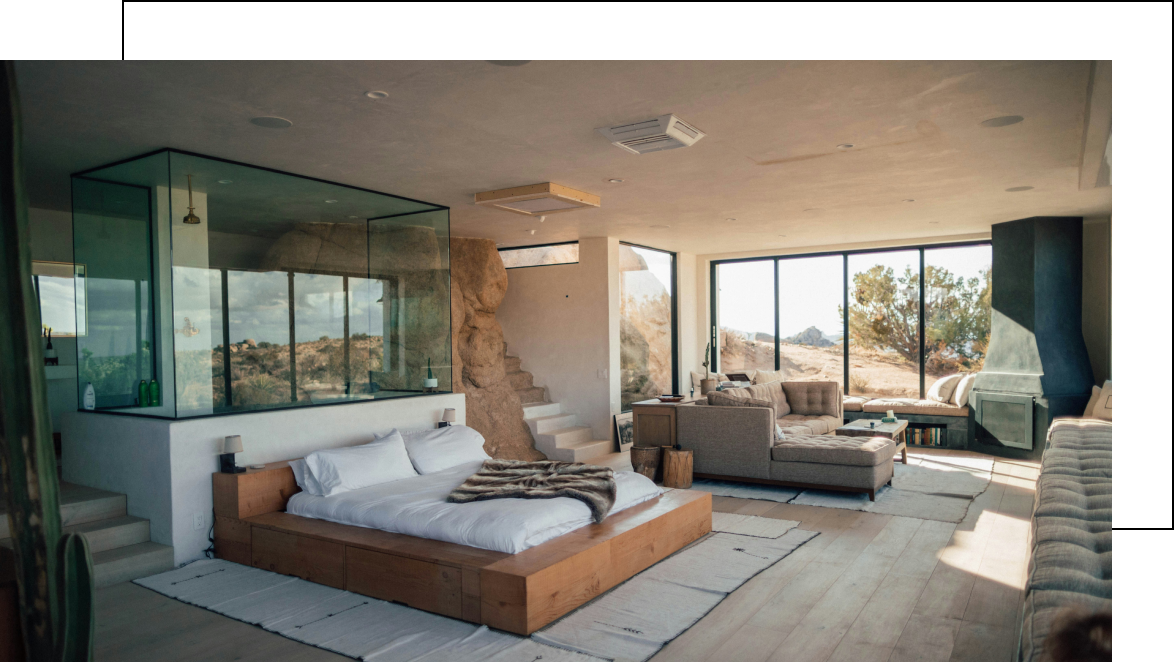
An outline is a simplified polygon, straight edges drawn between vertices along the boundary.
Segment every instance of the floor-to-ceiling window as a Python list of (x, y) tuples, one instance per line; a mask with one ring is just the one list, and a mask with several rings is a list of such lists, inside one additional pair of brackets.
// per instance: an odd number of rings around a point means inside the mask
[(710, 366), (723, 374), (753, 370), (774, 370), (776, 365), (775, 280), (774, 260), (724, 263), (717, 266), (716, 285), (719, 291), (717, 299), (717, 367)]
[(621, 403), (623, 411), (629, 411), (631, 403), (676, 391), (676, 348), (675, 253), (622, 243), (619, 248), (619, 269), (621, 341)]
[(859, 251), (714, 262), (711, 266), (711, 335), (720, 339), (711, 355), (722, 374), (747, 370), (780, 370), (782, 380), (841, 381), (846, 393), (871, 397), (921, 398), (932, 381), (944, 375), (981, 370), (990, 333), (991, 246), (986, 243), (871, 251)]
[(789, 381), (842, 381), (844, 373), (843, 330), (843, 257), (838, 255), (784, 259), (778, 261), (779, 343), (779, 368), (782, 372), (782, 378)]
[(849, 292), (848, 345), (849, 378), (847, 391), (851, 394), (878, 397), (919, 398), (921, 390), (920, 361), (920, 265), (919, 250), (852, 254), (848, 256)]

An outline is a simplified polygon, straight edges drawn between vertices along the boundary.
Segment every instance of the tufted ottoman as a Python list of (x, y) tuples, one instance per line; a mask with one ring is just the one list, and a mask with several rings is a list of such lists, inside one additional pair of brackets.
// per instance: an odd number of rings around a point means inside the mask
[(877, 489), (892, 481), (894, 469), (892, 464), (897, 448), (892, 440), (881, 438), (814, 435), (787, 435), (785, 439), (775, 443), (771, 450), (770, 481), (797, 487), (867, 493), (874, 502)]

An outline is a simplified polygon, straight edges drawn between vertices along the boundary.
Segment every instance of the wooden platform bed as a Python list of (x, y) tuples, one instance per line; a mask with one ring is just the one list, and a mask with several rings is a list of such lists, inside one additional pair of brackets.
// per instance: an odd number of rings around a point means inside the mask
[(241, 474), (214, 474), (215, 552), (220, 558), (523, 635), (534, 632), (710, 532), (712, 520), (712, 498), (708, 492), (676, 490), (608, 517), (603, 523), (585, 526), (515, 555), (293, 515), (284, 512), (288, 499), (299, 491), (287, 462), (279, 462)]

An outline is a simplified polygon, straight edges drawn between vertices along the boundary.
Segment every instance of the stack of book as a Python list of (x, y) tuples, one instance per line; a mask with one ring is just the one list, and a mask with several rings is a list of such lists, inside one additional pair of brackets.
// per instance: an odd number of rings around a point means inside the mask
[(944, 446), (944, 430), (936, 427), (928, 428), (914, 428), (912, 432), (913, 438), (911, 444), (921, 446)]

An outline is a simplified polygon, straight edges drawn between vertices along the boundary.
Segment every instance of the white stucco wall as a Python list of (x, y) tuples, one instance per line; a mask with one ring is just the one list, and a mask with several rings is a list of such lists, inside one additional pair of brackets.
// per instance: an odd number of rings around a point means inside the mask
[[(266, 463), (302, 457), (313, 450), (365, 443), (395, 427), (406, 430), (433, 428), (445, 408), (456, 408), (458, 424), (465, 421), (464, 394), (445, 394), (320, 407), (311, 407), (183, 420), (155, 419), (88, 412), (72, 412), (62, 415), (63, 438), (62, 471), (66, 481), (126, 494), (128, 514), (151, 519), (151, 540), (174, 546), (176, 565), (202, 557), (212, 519), (212, 474), (217, 471), (224, 436), (241, 434), (245, 451), (237, 456), (238, 464)], [(197, 514), (203, 517), (204, 527), (195, 527)]]
[(584, 425), (590, 425), (595, 439), (612, 439), (612, 415), (620, 408), (619, 303), (619, 240), (612, 238), (588, 238), (580, 240), (579, 263), (512, 269), (507, 271), (509, 282), (505, 297), (496, 314), (509, 347), (509, 354), (521, 357), (523, 369), (533, 374), (535, 385), (547, 387), (550, 400), (562, 403), (565, 411), (578, 414)]

